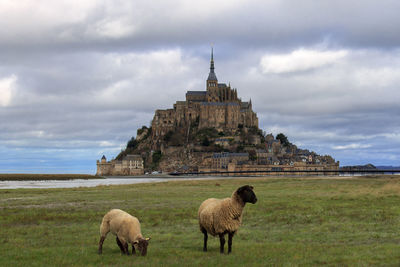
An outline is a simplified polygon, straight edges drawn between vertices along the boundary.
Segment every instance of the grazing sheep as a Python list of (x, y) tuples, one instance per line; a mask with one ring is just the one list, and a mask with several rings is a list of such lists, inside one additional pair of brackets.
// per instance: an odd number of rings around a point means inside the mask
[(257, 202), (257, 198), (253, 190), (253, 186), (246, 185), (235, 190), (230, 198), (220, 199), (210, 198), (206, 200), (200, 205), (198, 213), (199, 223), (201, 232), (204, 234), (204, 242), (203, 251), (207, 251), (207, 245), (208, 233), (214, 236), (218, 235), (220, 239), (220, 253), (224, 253), (224, 248), (225, 240), (224, 235), (228, 233), (228, 253), (231, 253), (232, 245), (232, 239), (241, 224), (242, 218), (242, 212), (247, 202), (254, 204)]
[(102, 246), (107, 234), (111, 231), (112, 234), (116, 235), (116, 241), (120, 249), (123, 254), (129, 255), (128, 243), (132, 243), (132, 254), (136, 253), (134, 245), (136, 244), (142, 256), (145, 256), (147, 252), (147, 248), (150, 238), (144, 238), (141, 233), (141, 230), (139, 220), (135, 217), (131, 215), (126, 212), (119, 209), (112, 209), (104, 216), (100, 228), (100, 237), (98, 253), (102, 255)]

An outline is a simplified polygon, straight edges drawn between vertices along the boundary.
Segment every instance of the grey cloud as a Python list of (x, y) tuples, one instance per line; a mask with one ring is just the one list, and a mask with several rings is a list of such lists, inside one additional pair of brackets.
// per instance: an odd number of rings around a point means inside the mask
[[(219, 4), (213, 3), (215, 11), (201, 7), (200, 3), (192, 3), (192, 8), (179, 1), (168, 1), (158, 2), (157, 7), (138, 2), (123, 1), (115, 6), (107, 2), (100, 2), (95, 6), (84, 7), (80, 18), (50, 17), (54, 22), (37, 22), (12, 25), (2, 25), (2, 48), (15, 49), (19, 47), (23, 50), (30, 46), (46, 48), (57, 47), (61, 49), (98, 49), (102, 50), (113, 49), (142, 49), (150, 47), (156, 48), (161, 46), (194, 45), (205, 42), (215, 42), (221, 44), (234, 44), (243, 47), (268, 47), (272, 49), (291, 48), (302, 45), (308, 46), (328, 39), (332, 45), (362, 47), (396, 47), (399, 42), (397, 31), (400, 25), (400, 19), (397, 13), (400, 4), (396, 1), (320, 1), (303, 0), (305, 1), (249, 1), (241, 3)], [(54, 13), (63, 12), (57, 4), (53, 2), (47, 5), (54, 9)], [(16, 21), (23, 21), (22, 14), (16, 13), (11, 18)], [(115, 30), (116, 38), (105, 32)], [(117, 33), (127, 27), (126, 33)], [(23, 39), (17, 34), (24, 31)], [(33, 19), (40, 15), (40, 9), (37, 15), (33, 15)]]
[[(14, 161), (25, 160), (24, 154), (29, 154), (31, 158), (41, 158), (45, 161), (58, 151), (63, 150), (63, 155), (44, 166), (55, 166), (72, 155), (89, 162), (106, 153), (108, 158), (115, 156), (140, 126), (149, 124), (156, 109), (171, 108), (175, 100), (184, 100), (186, 90), (204, 90), (209, 64), (210, 43), (215, 43), (216, 72), (220, 82), (231, 83), (245, 101), (252, 99), (254, 109), (258, 114), (260, 125), (266, 132), (284, 132), (292, 142), (322, 154), (331, 154), (343, 163), (382, 162), (393, 164), (399, 161), (398, 152), (400, 142), (391, 136), (400, 131), (399, 117), (400, 113), (399, 102), (400, 63), (399, 36), (395, 31), (400, 25), (397, 1), (276, 1), (218, 2), (212, 11), (198, 3), (192, 9), (181, 1), (164, 1), (156, 8), (140, 2), (121, 2), (119, 6), (107, 1), (78, 7), (76, 16), (72, 10), (57, 18), (59, 4), (68, 5), (68, 1), (53, 3), (57, 11), (41, 21), (22, 21), (24, 15), (16, 11), (10, 15), (15, 24), (5, 25), (6, 21), (0, 21), (0, 79), (16, 75), (16, 86), (10, 106), (0, 107), (0, 153)], [(318, 51), (348, 51), (347, 55), (338, 61), (286, 73), (275, 74), (262, 72), (260, 62), (264, 55), (288, 54), (300, 48)]]

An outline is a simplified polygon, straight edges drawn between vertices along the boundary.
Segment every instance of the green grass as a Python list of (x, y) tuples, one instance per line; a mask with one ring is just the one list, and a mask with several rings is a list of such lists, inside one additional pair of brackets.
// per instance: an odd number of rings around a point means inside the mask
[(85, 174), (1, 174), (0, 172), (0, 181), (15, 181), (36, 180), (62, 180), (83, 179), (99, 179), (103, 177), (91, 175)]
[[(289, 178), (251, 178), (211, 181), (186, 181), (116, 186), (101, 186), (93, 188), (58, 189), (30, 189), (0, 190), (0, 266), (126, 266), (138, 264), (149, 266), (300, 266), (320, 265), (337, 266), (400, 266), (400, 179), (394, 178), (311, 179)], [(207, 253), (202, 252), (202, 235), (198, 229), (197, 208), (203, 200), (210, 197), (222, 198), (230, 196), (233, 190), (244, 184), (253, 184), (259, 201), (254, 205), (248, 204), (244, 210), (243, 224), (233, 239), (233, 252), (229, 255), (219, 255), (219, 242), (217, 238), (209, 238), (209, 249)], [(141, 221), (143, 235), (152, 237), (146, 257), (121, 256), (113, 235), (109, 235), (104, 243), (102, 255), (98, 255), (99, 227), (103, 215), (111, 208), (120, 208), (138, 217)]]

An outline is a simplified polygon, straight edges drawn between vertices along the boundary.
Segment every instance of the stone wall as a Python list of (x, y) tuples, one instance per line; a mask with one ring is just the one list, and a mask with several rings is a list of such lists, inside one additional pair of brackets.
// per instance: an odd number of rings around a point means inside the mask
[[(339, 170), (339, 161), (334, 164), (309, 164), (302, 162), (296, 162), (292, 165), (252, 165), (248, 164), (238, 165), (234, 163), (230, 163), (228, 167), (228, 171), (237, 171), (241, 172), (252, 171), (259, 171), (251, 175), (282, 175), (285, 173), (279, 172), (273, 172), (274, 170), (279, 171), (290, 171), (290, 175), (304, 175), (305, 173), (300, 171), (314, 171), (308, 174), (313, 175), (337, 175), (337, 172), (317, 172), (320, 171), (324, 171), (331, 170), (335, 171)], [(262, 171), (267, 171), (269, 172), (262, 173)], [(222, 169), (219, 171), (227, 171)], [(284, 174), (287, 175), (287, 173)]]
[(144, 171), (143, 159), (138, 155), (128, 155), (121, 161), (116, 160), (106, 161), (104, 155), (101, 161), (97, 160), (97, 170), (96, 175), (101, 176), (114, 176), (125, 175), (123, 176), (130, 175), (128, 176), (143, 175)]

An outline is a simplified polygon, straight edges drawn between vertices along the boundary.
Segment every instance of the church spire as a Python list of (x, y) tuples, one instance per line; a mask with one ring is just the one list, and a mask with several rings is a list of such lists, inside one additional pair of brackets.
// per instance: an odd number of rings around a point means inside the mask
[(210, 48), (212, 48), (211, 53), (210, 67), (210, 71), (207, 81), (217, 81), (217, 78), (214, 71), (214, 66), (213, 51), (213, 47)]

